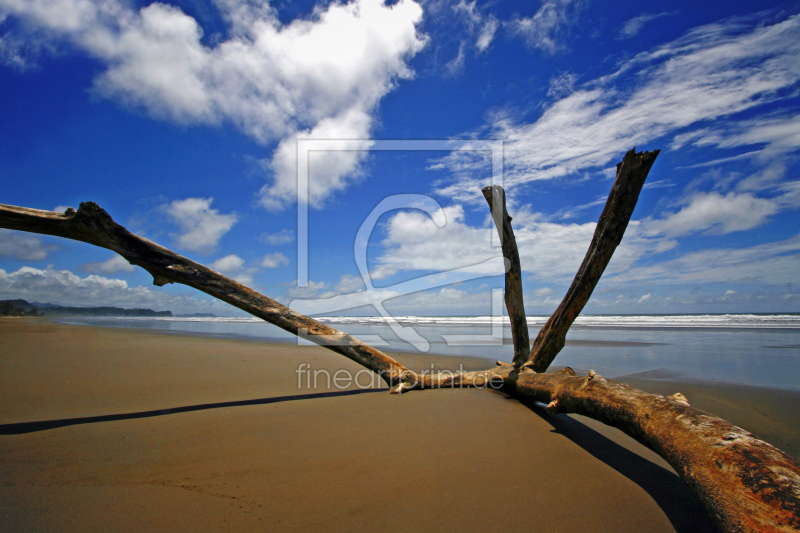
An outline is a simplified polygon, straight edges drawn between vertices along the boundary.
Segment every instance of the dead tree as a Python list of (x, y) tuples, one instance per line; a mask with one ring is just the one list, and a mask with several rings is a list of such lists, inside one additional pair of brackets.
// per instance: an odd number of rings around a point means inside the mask
[(519, 258), (503, 191), (497, 187), (483, 189), (503, 244), (503, 253), (509, 266), (506, 276), (506, 301), (514, 338), (513, 364), (500, 363), (487, 371), (435, 375), (415, 373), (387, 355), (345, 333), (299, 313), (208, 268), (125, 230), (94, 202), (82, 202), (79, 209), (58, 213), (0, 204), (0, 227), (73, 239), (112, 250), (152, 274), (155, 286), (178, 282), (200, 290), (294, 334), (307, 333), (307, 337), (377, 373), (397, 394), (412, 390), (450, 386), (485, 386), (489, 380), (515, 396), (545, 403), (550, 413), (578, 413), (616, 427), (659, 454), (672, 466), (702, 502), (721, 531), (800, 531), (800, 466), (786, 454), (744, 430), (710, 414), (691, 407), (680, 392), (668, 397), (649, 394), (590, 372), (581, 378), (567, 368), (557, 374), (544, 373), (564, 344), (567, 331), (588, 300), (625, 231), (647, 175), (659, 152), (629, 152), (617, 167), (617, 175), (585, 259), (561, 304), (539, 333), (530, 350), (522, 298)]

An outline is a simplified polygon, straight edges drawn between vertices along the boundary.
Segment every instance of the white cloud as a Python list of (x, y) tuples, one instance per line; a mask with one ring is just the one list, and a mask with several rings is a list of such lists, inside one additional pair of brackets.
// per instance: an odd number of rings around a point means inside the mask
[(652, 295), (650, 294), (652, 293), (647, 293), (639, 298), (637, 302), (638, 303), (642, 303), (650, 299)]
[(706, 128), (699, 131), (689, 138), (684, 137), (684, 142), (690, 142), (696, 146), (716, 146), (722, 148), (732, 148), (744, 146), (763, 145), (760, 150), (728, 158), (728, 160), (750, 156), (758, 155), (763, 159), (773, 158), (779, 155), (792, 152), (800, 148), (800, 113), (781, 116), (773, 116), (736, 122), (714, 128)]
[(645, 13), (626, 21), (623, 27), (620, 31), (619, 38), (624, 39), (632, 38), (638, 34), (646, 23), (650, 21), (661, 17), (670, 15), (672, 13), (663, 12), (656, 14), (649, 14)]
[(223, 273), (237, 271), (242, 268), (245, 263), (243, 259), (234, 254), (231, 254), (218, 259), (211, 263), (211, 268)]
[[(463, 23), (465, 27), (465, 33), (475, 39), (474, 45), (479, 52), (484, 52), (490, 45), (494, 38), (499, 25), (498, 21), (494, 15), (484, 15), (476, 1), (468, 2), (464, 0), (460, 0), (459, 3), (452, 6), (453, 10)], [(463, 52), (465, 47), (466, 41), (462, 41), (459, 50), (459, 55), (463, 57)]]
[[(426, 38), (417, 34), (416, 26), (422, 19), (422, 8), (412, 0), (401, 0), (388, 7), (382, 0), (355, 0), (346, 4), (335, 2), (316, 9), (311, 17), (282, 24), (272, 8), (242, 0), (227, 0), (216, 2), (228, 25), (229, 38), (212, 46), (201, 43), (203, 31), (196, 21), (177, 8), (156, 2), (135, 11), (125, 0), (0, 0), (0, 9), (23, 19), (29, 26), (67, 40), (97, 59), (106, 66), (94, 82), (94, 93), (148, 111), (152, 116), (182, 123), (220, 124), (227, 121), (260, 142), (284, 141), (270, 167), (274, 173), (274, 183), (263, 190), (266, 206), (279, 207), (290, 201), (287, 184), (296, 174), (282, 158), (293, 135), (320, 136), (332, 133), (351, 139), (368, 138), (374, 122), (373, 114), (381, 98), (395, 86), (397, 80), (413, 76), (405, 62), (423, 48)], [(339, 174), (329, 184), (331, 193), (347, 185), (347, 175), (357, 170), (360, 159), (340, 152)]]
[(575, 19), (581, 3), (573, 0), (545, 0), (537, 12), (531, 17), (516, 18), (510, 22), (511, 32), (522, 37), (529, 46), (553, 54), (564, 46), (561, 41), (564, 28), (569, 26)]
[(634, 267), (619, 274), (609, 281), (616, 284), (625, 284), (646, 282), (668, 284), (688, 284), (718, 282), (781, 285), (797, 283), (797, 273), (800, 269), (800, 234), (788, 239), (739, 249), (725, 248), (708, 249), (685, 254), (675, 259), (652, 265)]
[(110, 306), (130, 308), (148, 308), (156, 310), (170, 310), (174, 313), (204, 312), (229, 313), (233, 308), (221, 302), (198, 299), (187, 294), (173, 295), (163, 290), (146, 287), (129, 287), (126, 281), (108, 278), (97, 275), (90, 275), (83, 278), (65, 270), (55, 270), (51, 265), (43, 270), (25, 267), (10, 273), (0, 269), (0, 299), (13, 299), (20, 298), (29, 301), (49, 302), (67, 306)]
[(228, 276), (245, 285), (252, 285), (254, 281), (254, 276), (263, 268), (273, 268), (281, 265), (288, 264), (288, 259), (280, 253), (276, 253), (265, 257), (261, 263), (255, 264), (251, 262), (249, 266), (245, 260), (234, 254), (228, 255), (218, 259), (209, 265), (212, 268)]
[[(800, 80), (800, 40), (796, 39), (800, 26), (800, 15), (778, 23), (755, 27), (736, 20), (696, 28), (682, 38), (625, 62), (616, 72), (587, 84), (552, 104), (536, 122), (525, 123), (508, 114), (496, 116), (491, 125), (493, 137), (505, 139), (505, 184), (507, 188), (536, 180), (556, 178), (595, 168), (611, 168), (628, 149), (671, 134), (681, 134), (684, 142), (704, 137), (705, 133), (692, 134), (682, 130), (792, 95)], [(753, 122), (744, 130), (750, 134), (725, 141), (721, 138), (713, 140), (719, 146), (756, 140), (793, 149), (797, 146), (795, 121), (776, 118), (775, 123)], [(459, 172), (456, 183), (436, 191), (462, 199), (478, 197), (468, 192), (483, 184), (481, 180), (464, 178), (463, 152), (455, 152), (443, 160), (443, 164)]]
[(290, 230), (284, 229), (276, 233), (264, 233), (259, 237), (259, 241), (267, 244), (274, 245), (279, 245), (288, 243), (294, 241), (294, 232)]
[[(328, 284), (324, 282), (319, 282), (309, 281), (306, 287), (298, 287), (296, 284), (288, 288), (285, 292), (285, 296), (288, 298), (314, 298), (320, 296), (320, 291), (328, 287)], [(299, 310), (299, 312), (305, 312)]]
[(335, 285), (334, 290), (339, 293), (351, 293), (365, 289), (364, 281), (359, 277), (348, 274), (344, 274), (340, 279), (339, 282)]
[(39, 237), (22, 232), (0, 228), (0, 256), (11, 257), (20, 260), (31, 260), (36, 261), (46, 259), (50, 253), (58, 249), (55, 245), (47, 244)]
[(78, 270), (83, 272), (101, 274), (114, 274), (120, 272), (126, 272), (130, 273), (135, 271), (135, 267), (121, 256), (116, 254), (105, 261), (100, 262), (84, 264), (79, 267)]
[(695, 194), (686, 201), (687, 205), (675, 213), (667, 214), (664, 218), (656, 220), (649, 219), (645, 222), (646, 232), (653, 234), (662, 234), (668, 237), (676, 237), (702, 231), (711, 234), (724, 234), (752, 229), (765, 223), (769, 217), (780, 210), (779, 205), (773, 200), (756, 197), (750, 194), (738, 194), (731, 192), (725, 195), (715, 192)]
[(181, 229), (182, 233), (175, 236), (177, 245), (182, 248), (202, 253), (209, 253), (213, 251), (221, 237), (231, 229), (237, 219), (236, 214), (220, 214), (217, 210), (210, 207), (214, 198), (188, 198), (183, 200), (176, 200), (167, 205), (162, 205), (161, 209), (165, 211)]
[(463, 40), (459, 47), (457, 56), (452, 59), (445, 64), (444, 69), (447, 75), (454, 77), (462, 73), (464, 69), (465, 63), (465, 48), (466, 46)]
[[(386, 237), (383, 242), (384, 250), (376, 259), (376, 268), (371, 270), (372, 279), (380, 279), (401, 271), (429, 270), (446, 271), (478, 264), (501, 255), (500, 249), (492, 246), (493, 227), (472, 227), (465, 222), (463, 208), (457, 205), (443, 208), (448, 222), (441, 229), (427, 216), (419, 212), (398, 212), (386, 222)], [(564, 283), (574, 276), (591, 242), (596, 223), (560, 224), (542, 221), (537, 217), (521, 212), (519, 217), (514, 215), (514, 229), (523, 271), (538, 281)], [(607, 271), (613, 273), (626, 269), (646, 253), (654, 252), (662, 240), (648, 239), (644, 236), (639, 222), (633, 220)], [(502, 271), (487, 265), (478, 269), (485, 275), (502, 275)]]
[(484, 52), (490, 45), (496, 34), (499, 24), (496, 18), (490, 16), (482, 25), (475, 44), (477, 49), (481, 52)]
[(266, 255), (261, 262), (261, 266), (267, 268), (276, 268), (281, 266), (285, 266), (289, 264), (289, 259), (283, 254), (279, 252), (274, 253)]
[[(344, 115), (321, 120), (313, 130), (290, 136), (280, 142), (271, 160), (261, 162), (274, 176), (274, 182), (270, 185), (265, 185), (261, 190), (261, 205), (272, 210), (281, 210), (296, 197), (298, 148), (296, 142), (298, 138), (339, 140), (367, 138), (372, 119), (369, 114), (360, 110), (349, 110)], [(308, 151), (308, 197), (309, 205), (320, 208), (331, 194), (343, 190), (363, 176), (359, 168), (361, 163), (367, 156), (371, 141), (342, 141), (341, 149), (337, 149), (336, 143), (328, 143), (326, 150)]]
[(567, 72), (565, 72), (551, 78), (547, 95), (559, 98), (563, 97), (572, 92), (578, 77), (574, 74)]

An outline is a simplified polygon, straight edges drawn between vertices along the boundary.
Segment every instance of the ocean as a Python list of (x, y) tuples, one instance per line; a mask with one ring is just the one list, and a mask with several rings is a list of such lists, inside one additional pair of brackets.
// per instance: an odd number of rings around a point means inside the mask
[[(592, 369), (609, 378), (634, 375), (650, 379), (671, 380), (691, 380), (736, 383), (779, 389), (800, 390), (800, 315), (721, 314), (715, 315), (600, 316), (587, 315), (578, 318), (567, 336), (567, 344), (552, 364), (572, 367), (581, 373)], [(317, 317), (317, 319), (388, 352), (429, 353), (510, 361), (513, 352), (507, 317), (434, 317), (405, 316), (393, 318), (397, 323), (389, 324), (381, 317)], [(97, 318), (73, 317), (55, 319), (62, 323), (155, 330), (174, 333), (229, 338), (260, 339), (273, 342), (310, 343), (253, 317), (182, 318), (178, 317), (141, 318)], [(548, 317), (532, 316), (527, 318), (532, 341)]]

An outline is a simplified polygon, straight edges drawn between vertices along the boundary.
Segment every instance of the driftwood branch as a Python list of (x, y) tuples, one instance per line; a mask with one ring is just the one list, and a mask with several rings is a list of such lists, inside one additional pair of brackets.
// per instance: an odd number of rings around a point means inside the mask
[[(212, 270), (127, 231), (91, 201), (63, 214), (0, 204), (0, 227), (63, 237), (110, 249), (152, 274), (156, 285), (175, 282), (191, 286), (290, 332), (307, 335), (312, 340), (378, 373), (398, 393), (406, 390), (449, 387), (499, 387), (520, 398), (547, 403), (549, 412), (581, 414), (617, 427), (667, 460), (703, 503), (722, 531), (797, 531), (800, 527), (800, 466), (787, 455), (730, 423), (691, 407), (680, 393), (666, 398), (649, 394), (591, 373), (587, 377), (575, 377), (571, 370), (555, 375), (535, 372), (529, 365), (506, 365), (480, 372), (416, 374), (383, 353), (346, 334), (303, 315)], [(537, 338), (530, 356), (535, 368), (547, 367), (563, 345), (565, 333), (585, 304), (624, 232), (646, 175), (658, 152), (640, 153), (630, 151), (618, 167), (617, 178), (596, 231), (592, 246), (563, 303)], [(492, 212), (505, 244), (514, 242), (507, 212), (493, 201), (501, 196), (493, 193)], [(520, 297), (508, 307), (522, 311), (521, 280), (507, 282), (507, 299), (510, 285), (517, 285)], [(512, 239), (505, 237), (506, 227)]]
[(488, 203), (501, 241), (503, 256), (508, 263), (505, 275), (505, 301), (510, 322), (514, 349), (513, 363), (518, 365), (524, 363), (529, 358), (530, 342), (526, 316), (524, 308), (520, 260), (516, 242), (511, 223), (511, 218), (506, 209), (505, 191), (499, 186), (483, 187), (482, 192)]
[(112, 219), (106, 211), (93, 202), (83, 202), (77, 212), (70, 207), (65, 214), (0, 204), (0, 227), (62, 237), (87, 243), (114, 251), (122, 256), (131, 264), (141, 266), (153, 276), (155, 286), (162, 286), (168, 283), (179, 283), (195, 288), (296, 335), (300, 335), (344, 356), (377, 373), (391, 386), (399, 385), (408, 369), (384, 353), (347, 334), (295, 311), (205, 266), (195, 262), (155, 243), (131, 233)]
[(566, 333), (586, 304), (622, 238), (629, 222), (645, 180), (651, 167), (660, 151), (636, 153), (633, 148), (624, 157), (622, 162), (617, 165), (616, 178), (596, 227), (593, 239), (582, 263), (573, 281), (560, 305), (542, 328), (534, 341), (529, 360), (534, 372), (545, 372), (565, 344)]

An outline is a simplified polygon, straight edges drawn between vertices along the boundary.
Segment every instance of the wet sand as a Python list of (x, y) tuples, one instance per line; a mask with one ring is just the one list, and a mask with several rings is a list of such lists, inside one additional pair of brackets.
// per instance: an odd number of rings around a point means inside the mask
[[(0, 319), (0, 531), (379, 531), (396, 528), (424, 531), (516, 530), (559, 531), (713, 531), (699, 503), (664, 461), (616, 430), (579, 416), (548, 416), (540, 406), (526, 406), (494, 390), (421, 390), (396, 398), (381, 387), (368, 391), (354, 384), (342, 391), (318, 373), (317, 388), (298, 387), (298, 366), (304, 362), (317, 371), (357, 373), (361, 367), (323, 348), (173, 335), (136, 330), (61, 325), (38, 319)], [(769, 440), (797, 458), (800, 451), (796, 408), (800, 394), (747, 387), (676, 383), (636, 378), (632, 384), (657, 393), (682, 391), (696, 407), (713, 411)], [(480, 359), (393, 354), (413, 369), (483, 369), (492, 363)], [(370, 377), (361, 373), (359, 384), (365, 385)]]

